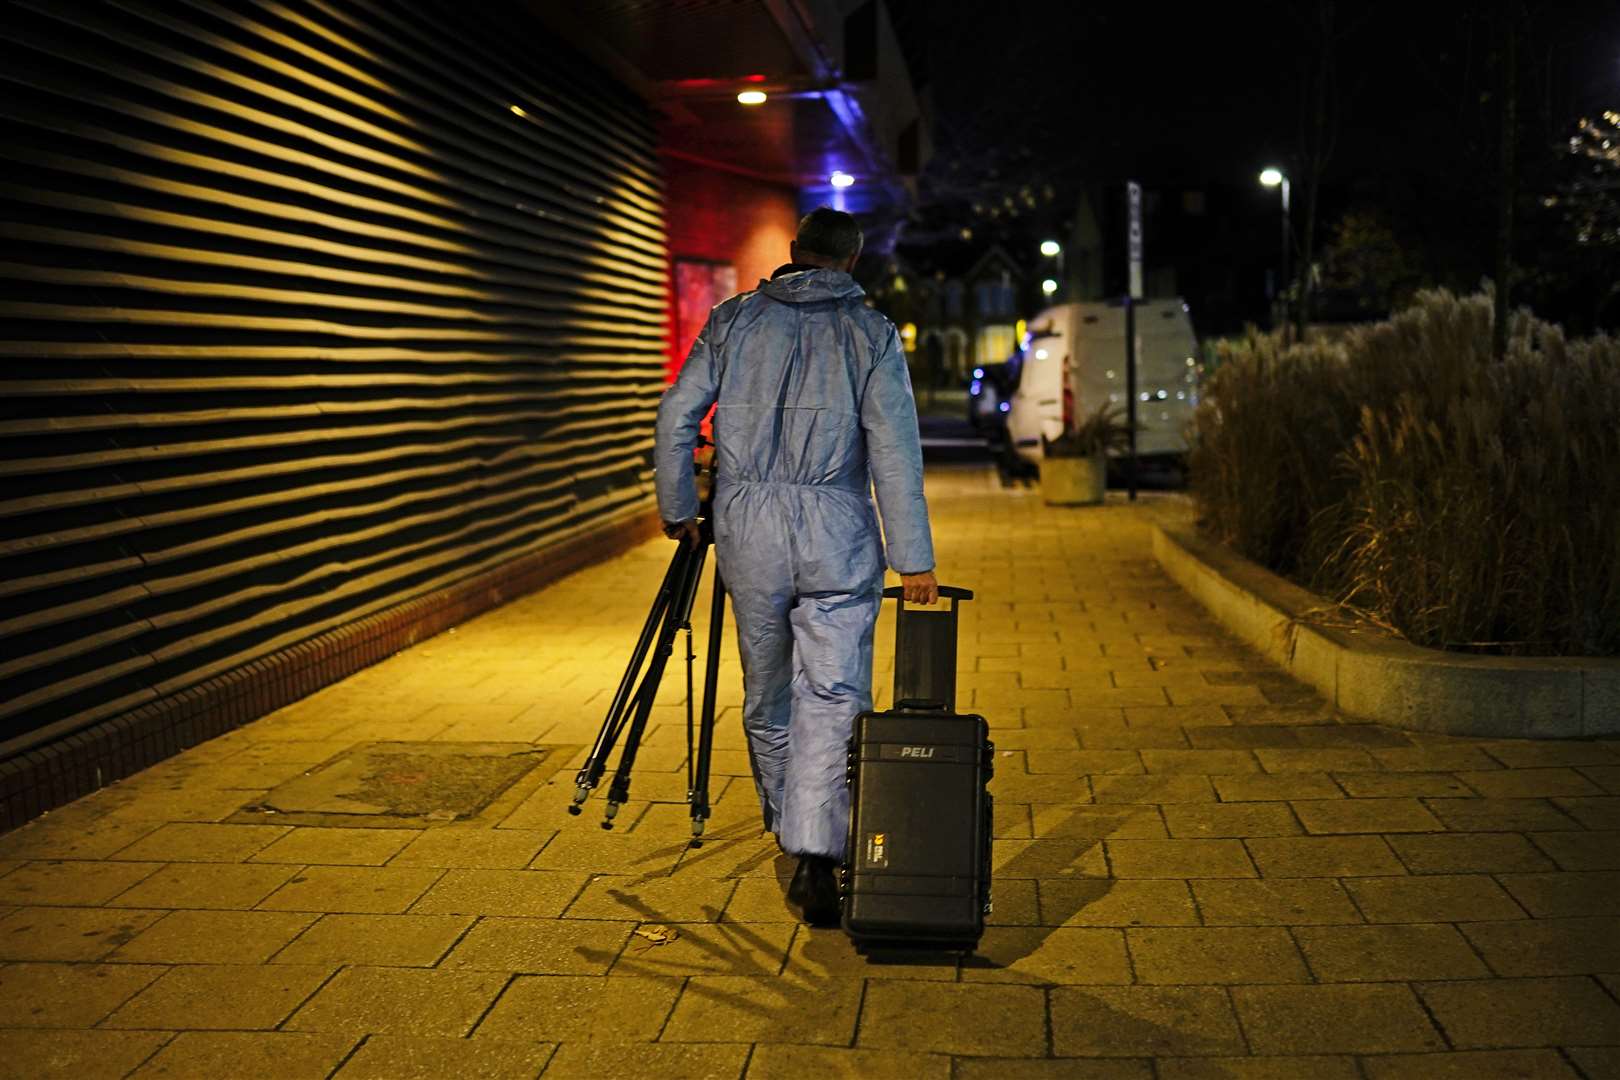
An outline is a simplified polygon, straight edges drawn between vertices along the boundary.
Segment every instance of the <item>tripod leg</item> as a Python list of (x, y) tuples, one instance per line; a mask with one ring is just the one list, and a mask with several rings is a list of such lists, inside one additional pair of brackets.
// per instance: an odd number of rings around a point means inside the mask
[(718, 564), (714, 573), (704, 687), (704, 699), (701, 714), (694, 778), (690, 794), (693, 846), (698, 845), (709, 815), (709, 786), (718, 686), (719, 667), (723, 634), (726, 592)]
[(603, 827), (610, 829), (618, 810), (628, 799), (631, 774), (640, 743), (678, 632), (689, 620), (692, 598), (703, 568), (706, 544), (691, 549), (691, 556), (684, 564), (668, 606), (647, 671), (635, 696), (633, 713), (619, 763), (610, 786)]
[(630, 660), (587, 760), (576, 776), (576, 787), (569, 813), (577, 814), (590, 792), (600, 781), (606, 767), (606, 761), (623, 727), (624, 715), (636, 677), (644, 662), (657, 628), (669, 605), (672, 588), (684, 572), (686, 551), (683, 545), (673, 556), (636, 643)]

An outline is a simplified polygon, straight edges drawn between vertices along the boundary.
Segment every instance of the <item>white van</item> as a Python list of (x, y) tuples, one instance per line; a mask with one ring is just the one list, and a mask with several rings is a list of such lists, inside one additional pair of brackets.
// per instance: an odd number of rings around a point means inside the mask
[[(1081, 418), (1095, 411), (1105, 400), (1126, 408), (1125, 311), (1120, 301), (1106, 302), (1072, 302), (1049, 307), (1029, 322), (1029, 338), (1017, 360), (1019, 371), (1007, 414), (1008, 441), (1019, 456), (1037, 466), (1044, 458), (1043, 437), (1054, 440), (1062, 433), (1063, 379), (1065, 368), (1070, 374), (1075, 416)], [(1136, 303), (1138, 456), (1172, 461), (1187, 453), (1186, 429), (1197, 403), (1197, 345), (1186, 304), (1180, 298)]]

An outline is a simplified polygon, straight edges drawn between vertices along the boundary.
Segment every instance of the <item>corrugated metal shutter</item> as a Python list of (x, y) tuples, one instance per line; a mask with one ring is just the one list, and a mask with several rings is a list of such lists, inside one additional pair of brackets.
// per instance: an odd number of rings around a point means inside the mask
[(23, 0), (0, 8), (0, 231), (0, 357), (0, 755), (134, 708), (275, 650), (544, 547), (649, 501), (652, 417), (661, 385), (666, 303), (666, 244), (652, 125), (639, 100), (550, 41), (520, 8), (503, 3), (228, 0), (120, 0), (113, 4)]

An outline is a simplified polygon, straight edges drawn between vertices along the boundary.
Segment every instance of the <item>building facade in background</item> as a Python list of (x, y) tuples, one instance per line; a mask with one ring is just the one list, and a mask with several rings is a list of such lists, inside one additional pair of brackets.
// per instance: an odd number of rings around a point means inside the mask
[[(921, 144), (915, 123), (886, 137), (890, 117), (906, 117), (909, 82), (881, 59), (893, 44), (881, 8), (775, 0), (726, 6), (731, 18), (684, 3), (584, 5), (590, 20), (557, 24), (551, 3), (214, 1), (178, 6), (8, 4), (0, 32), (4, 154), (0, 449), (0, 824), (15, 824), (204, 738), (249, 720), (651, 531), (651, 421), (672, 360), (698, 312), (775, 264), (801, 208), (833, 195), (882, 220), (907, 198), (897, 157)], [(762, 83), (785, 109), (745, 111), (731, 85)], [(834, 168), (857, 178), (848, 190), (826, 186)]]

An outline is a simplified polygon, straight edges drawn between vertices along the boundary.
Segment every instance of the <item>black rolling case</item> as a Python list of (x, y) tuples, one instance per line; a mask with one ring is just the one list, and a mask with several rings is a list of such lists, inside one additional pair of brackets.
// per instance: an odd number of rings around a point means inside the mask
[(990, 907), (991, 797), (986, 789), (994, 763), (985, 718), (954, 712), (958, 603), (973, 598), (969, 590), (941, 587), (940, 595), (952, 601), (947, 611), (905, 607), (900, 588), (887, 589), (883, 595), (901, 600), (898, 614), (893, 709), (859, 715), (850, 744), (848, 778), (851, 788), (851, 816), (842, 881), (842, 925), (858, 947), (973, 949), (981, 936)]

